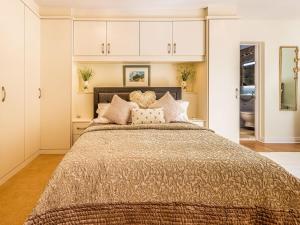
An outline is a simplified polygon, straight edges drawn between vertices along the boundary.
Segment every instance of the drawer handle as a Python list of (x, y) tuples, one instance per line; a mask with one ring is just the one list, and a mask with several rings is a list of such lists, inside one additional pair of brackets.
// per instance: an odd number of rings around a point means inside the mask
[(177, 47), (176, 43), (174, 43), (173, 50), (174, 54), (176, 54), (176, 47)]
[(85, 130), (86, 128), (77, 127), (76, 129), (79, 130)]
[(171, 52), (171, 45), (172, 44), (168, 43), (168, 54), (172, 53)]
[(38, 88), (39, 94), (38, 98), (41, 99), (42, 95), (41, 90), (41, 88)]
[(6, 90), (4, 86), (2, 86), (2, 94), (3, 92), (2, 102), (5, 102), (6, 98)]

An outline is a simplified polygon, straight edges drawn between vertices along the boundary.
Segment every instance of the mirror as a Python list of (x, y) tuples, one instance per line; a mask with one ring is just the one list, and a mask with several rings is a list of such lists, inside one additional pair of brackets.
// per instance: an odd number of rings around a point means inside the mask
[(298, 54), (299, 50), (298, 47), (294, 46), (288, 46), (284, 47), (280, 47), (280, 110), (292, 111), (296, 111), (297, 109), (297, 88), (298, 70), (299, 72), (298, 65)]

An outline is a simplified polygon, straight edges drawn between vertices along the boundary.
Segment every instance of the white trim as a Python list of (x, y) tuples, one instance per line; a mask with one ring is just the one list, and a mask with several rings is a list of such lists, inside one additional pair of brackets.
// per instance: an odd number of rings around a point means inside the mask
[[(263, 57), (263, 47), (264, 47), (262, 42), (246, 42), (242, 41), (239, 45), (251, 45), (255, 46), (255, 81), (256, 92), (255, 107), (255, 138), (257, 141), (264, 142), (264, 138), (262, 137), (264, 133), (264, 102), (263, 90), (264, 86), (264, 81), (263, 62), (264, 64)], [(244, 140), (242, 139), (240, 138), (240, 140)]]
[(43, 155), (44, 154), (65, 154), (69, 151), (68, 149), (56, 150), (46, 149), (48, 150), (41, 150), (40, 149), (39, 154)]
[(237, 16), (206, 16), (206, 18), (204, 19), (209, 20), (238, 20), (241, 18)]
[(73, 58), (72, 58), (74, 62), (201, 62), (205, 61), (205, 56), (73, 56)]
[(2, 185), (3, 184), (17, 173), (31, 162), (39, 155), (39, 151), (38, 151), (24, 161), (9, 172), (1, 178), (0, 179), (0, 185)]
[(300, 137), (264, 137), (261, 139), (263, 143), (282, 143), (280, 144), (289, 143), (300, 143)]

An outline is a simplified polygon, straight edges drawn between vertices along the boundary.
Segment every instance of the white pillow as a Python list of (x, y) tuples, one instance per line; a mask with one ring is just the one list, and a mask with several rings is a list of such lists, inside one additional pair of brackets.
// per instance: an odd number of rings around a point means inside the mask
[(96, 112), (98, 113), (98, 115), (97, 119), (94, 119), (94, 122), (99, 123), (106, 124), (113, 123), (112, 121), (104, 117), (103, 116), (109, 107), (110, 105), (110, 103), (99, 103), (98, 106), (98, 108)]
[(164, 115), (164, 111), (162, 108), (148, 109), (141, 109), (135, 108), (131, 110), (132, 120), (132, 124), (160, 124), (165, 123)]
[(189, 107), (189, 103), (188, 101), (180, 100), (175, 101), (178, 103), (180, 109), (180, 113), (177, 117), (175, 121), (178, 122), (188, 122), (189, 120), (187, 113), (188, 107)]

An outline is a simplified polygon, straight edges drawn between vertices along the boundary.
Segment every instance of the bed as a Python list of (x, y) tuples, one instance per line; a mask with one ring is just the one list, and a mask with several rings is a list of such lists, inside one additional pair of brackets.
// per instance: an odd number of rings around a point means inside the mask
[[(186, 224), (256, 224), (260, 225), (279, 224), (300, 224), (300, 180), (290, 174), (276, 163), (248, 149), (217, 135), (213, 131), (188, 123), (171, 123), (167, 124), (115, 125), (104, 125), (92, 124), (82, 135), (66, 155), (55, 171), (37, 205), (27, 220), (26, 225), (43, 224), (125, 224), (165, 224), (169, 225)], [(95, 109), (99, 102), (110, 102), (114, 93), (125, 99), (128, 99), (128, 94), (137, 88), (94, 88), (94, 101)], [(159, 97), (169, 90), (175, 99), (181, 99), (181, 88), (138, 88), (143, 91), (150, 90), (155, 91)]]

